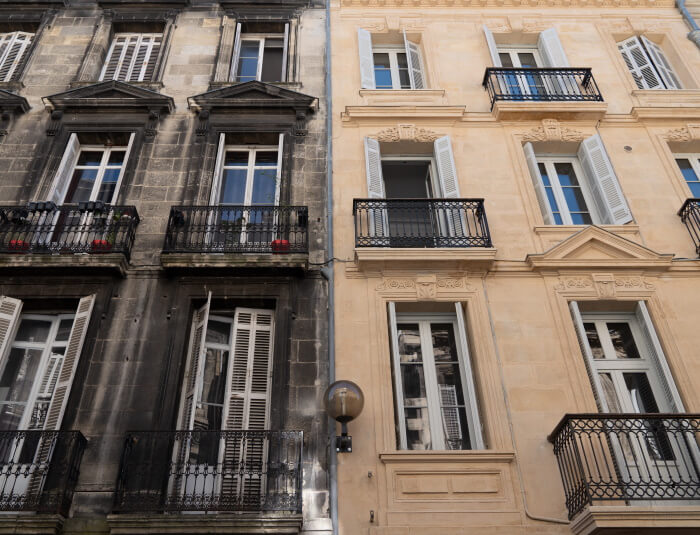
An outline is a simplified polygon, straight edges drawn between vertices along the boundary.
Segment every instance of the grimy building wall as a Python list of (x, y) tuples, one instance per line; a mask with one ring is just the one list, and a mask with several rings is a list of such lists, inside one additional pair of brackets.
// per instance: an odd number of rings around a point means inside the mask
[[(162, 532), (213, 533), (217, 518), (232, 530), (249, 529), (251, 533), (281, 523), (288, 532), (325, 532), (329, 529), (327, 423), (321, 400), (327, 381), (327, 283), (313, 264), (325, 261), (326, 244), (325, 11), (319, 2), (115, 1), (74, 0), (70, 2), (0, 2), (0, 23), (4, 32), (30, 31), (35, 37), (21, 72), (1, 83), (4, 119), (0, 155), (0, 204), (5, 215), (32, 202), (51, 200), (72, 139), (102, 149), (124, 146), (133, 133), (126, 165), (112, 205), (136, 207), (139, 219), (129, 254), (96, 254), (94, 243), (75, 237), (78, 252), (61, 249), (49, 254), (34, 247), (44, 238), (21, 238), (20, 253), (3, 248), (0, 263), (0, 295), (22, 301), (22, 314), (74, 313), (81, 297), (95, 296), (59, 429), (80, 431), (87, 440), (68, 515), (53, 515), (48, 529), (42, 522), (47, 515), (1, 516), (2, 528), (28, 524), (31, 533), (54, 533), (63, 524), (63, 533)], [(243, 515), (163, 513), (146, 510), (112, 515), (126, 434), (130, 431), (171, 431), (183, 428), (180, 410), (188, 376), (188, 350), (200, 341), (191, 327), (196, 311), (206, 303), (210, 294), (210, 315), (233, 315), (240, 307), (268, 310), (274, 323), (266, 429), (303, 431), (303, 479), (293, 491), (302, 496), (303, 517), (254, 510)], [(308, 217), (296, 221), (299, 233), (308, 232), (308, 251), (272, 253), (270, 239), (285, 238), (283, 231), (256, 239), (251, 232), (246, 243), (261, 241), (263, 250), (244, 253), (193, 250), (167, 255), (163, 250), (172, 207), (211, 205), (212, 178), (219, 172), (218, 145), (223, 138), (226, 145), (240, 145), (243, 151), (263, 145), (280, 157), (266, 165), (281, 165), (274, 182), (278, 197), (265, 200), (284, 209), (308, 206)], [(240, 25), (249, 33), (284, 33), (285, 80), (276, 84), (229, 78)], [(138, 57), (136, 70), (148, 63), (143, 79), (112, 81), (101, 73), (113, 39), (120, 33), (160, 34), (160, 48), (152, 64)], [(240, 205), (261, 204), (251, 185)], [(205, 247), (212, 235), (200, 229), (199, 247)], [(113, 236), (101, 235), (111, 248)], [(69, 185), (63, 201), (75, 192)], [(255, 224), (253, 215), (244, 224)]]

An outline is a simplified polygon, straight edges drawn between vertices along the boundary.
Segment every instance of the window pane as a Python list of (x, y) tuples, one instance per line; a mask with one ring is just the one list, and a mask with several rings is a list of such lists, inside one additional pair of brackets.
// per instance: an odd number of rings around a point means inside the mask
[(52, 323), (48, 321), (29, 319), (22, 319), (19, 328), (15, 337), (15, 341), (42, 343), (47, 340)]
[(267, 40), (264, 52), (261, 76), (261, 81), (274, 82), (282, 80), (283, 49), (281, 47), (281, 43), (278, 47), (273, 47), (269, 44), (270, 40)]
[(101, 162), (103, 155), (103, 151), (81, 151), (78, 158), (77, 165), (80, 166), (98, 166)]
[(251, 204), (275, 204), (276, 188), (277, 184), (276, 175), (276, 169), (256, 169), (254, 173), (252, 197), (251, 198)]
[(588, 213), (571, 213), (572, 224), (592, 224), (592, 219)]
[(108, 165), (120, 165), (123, 163), (126, 152), (124, 151), (117, 151), (113, 150), (110, 154), (108, 161)]
[(432, 445), (429, 424), (428, 408), (411, 408), (405, 410), (407, 449), (412, 450), (427, 450), (432, 449)]
[(576, 175), (573, 166), (570, 162), (557, 162), (554, 165), (559, 183), (572, 219), (572, 223), (577, 224), (587, 224), (591, 223), (590, 215), (581, 189)]
[(653, 393), (646, 373), (640, 372), (634, 373), (623, 373), (624, 380), (632, 402), (635, 412), (640, 413), (659, 413), (659, 408)]
[(605, 356), (596, 327), (594, 323), (584, 323), (584, 327), (587, 339), (594, 359), (604, 359)]
[(259, 151), (256, 153), (255, 164), (257, 166), (265, 166), (267, 167), (272, 166), (276, 167), (278, 158), (278, 151)]
[[(464, 407), (450, 406), (443, 404), (441, 410), (443, 423), (445, 450), (461, 450), (472, 449), (467, 431), (468, 428), (466, 416), (466, 411)], [(443, 392), (441, 388), (441, 396)]]
[(393, 89), (390, 67), (389, 53), (373, 53), (374, 60), (375, 82), (376, 88), (381, 89)]
[(426, 406), (427, 402), (427, 398), (425, 388), (425, 383), (424, 370), (422, 364), (410, 363), (411, 364), (402, 363), (401, 368), (402, 383), (404, 396), (404, 407)]
[(422, 351), (418, 324), (397, 324), (399, 359), (401, 363), (400, 371), (403, 389), (404, 414), (406, 427), (407, 443), (408, 449), (431, 449), (431, 442), (424, 372), (422, 361)]
[(420, 337), (419, 332), (419, 328), (417, 324), (398, 324), (397, 329), (400, 363), (422, 362), (422, 354)]
[(242, 41), (241, 45), (237, 75), (238, 81), (248, 81), (256, 79), (260, 44), (259, 41)]
[(206, 341), (208, 343), (229, 344), (229, 339), (231, 327), (229, 323), (213, 320), (209, 320), (207, 324)]
[(506, 53), (502, 52), (498, 54), (503, 68), (512, 68), (513, 64), (512, 59), (509, 53)]
[(527, 53), (519, 52), (518, 55), (522, 68), (536, 68), (537, 66), (534, 54), (532, 53)]
[(692, 195), (697, 198), (700, 197), (700, 179), (697, 175), (692, 167), (691, 162), (687, 159), (675, 159), (687, 183), (691, 190)]
[(224, 166), (247, 166), (249, 161), (249, 157), (250, 153), (247, 151), (226, 151), (224, 161)]
[(599, 373), (599, 378), (601, 385), (603, 395), (608, 407), (608, 412), (617, 413), (623, 412), (621, 406), (613, 381), (611, 373)]
[(118, 168), (109, 168), (105, 170), (101, 184), (97, 195), (97, 199), (106, 203), (111, 203), (112, 201), (119, 175), (121, 170)]
[(625, 322), (617, 323), (608, 322), (607, 325), (613, 346), (614, 346), (616, 358), (632, 358), (639, 359), (640, 356), (633, 337), (631, 329), (629, 324)]
[(73, 319), (72, 318), (68, 319), (64, 319), (60, 321), (57, 333), (55, 339), (58, 342), (64, 341), (68, 341), (69, 335), (72, 328), (73, 323)]
[(224, 204), (244, 204), (247, 173), (247, 169), (225, 169), (223, 173), (221, 191), (219, 195), (219, 203)]
[(74, 172), (71, 185), (66, 196), (66, 202), (71, 203), (76, 203), (85, 201), (89, 201), (97, 175), (97, 169), (76, 169)]
[(40, 362), (43, 350), (37, 349), (30, 349), (12, 348), (7, 358), (7, 362), (0, 381), (0, 402), (15, 402), (10, 404), (3, 403), (0, 409), (0, 430), (6, 430), (17, 429), (25, 409)]

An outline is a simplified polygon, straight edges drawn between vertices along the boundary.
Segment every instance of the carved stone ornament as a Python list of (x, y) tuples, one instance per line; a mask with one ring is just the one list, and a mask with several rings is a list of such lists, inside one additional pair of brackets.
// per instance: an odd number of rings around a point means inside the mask
[(384, 279), (376, 288), (376, 290), (398, 290), (411, 289), (415, 288), (415, 281), (412, 279)]
[(615, 284), (617, 288), (624, 289), (638, 289), (653, 290), (655, 289), (655, 285), (647, 281), (641, 276), (635, 276), (633, 277), (615, 277)]
[(437, 284), (438, 288), (445, 289), (458, 289), (473, 290), (472, 286), (462, 278), (442, 278), (437, 280)]
[(523, 141), (535, 142), (552, 141), (579, 142), (586, 138), (586, 134), (580, 131), (562, 126), (556, 119), (543, 119), (540, 126), (532, 129), (524, 133), (522, 137)]
[(379, 142), (397, 142), (401, 141), (424, 142), (433, 142), (441, 136), (441, 135), (433, 131), (410, 124), (400, 124), (396, 127), (391, 127), (381, 131), (374, 136)]
[(558, 291), (562, 291), (576, 289), (585, 289), (592, 288), (593, 282), (590, 278), (586, 277), (576, 277), (572, 278), (560, 278), (558, 284), (554, 287)]
[(663, 136), (667, 141), (686, 142), (700, 139), (700, 124), (688, 124), (687, 126), (669, 130)]
[(610, 298), (615, 296), (615, 280), (613, 274), (593, 274), (593, 280), (595, 284), (596, 290), (600, 298)]
[(416, 286), (417, 298), (420, 300), (430, 300), (435, 299), (437, 291), (436, 288), (436, 278), (433, 274), (432, 276), (420, 276), (416, 278)]

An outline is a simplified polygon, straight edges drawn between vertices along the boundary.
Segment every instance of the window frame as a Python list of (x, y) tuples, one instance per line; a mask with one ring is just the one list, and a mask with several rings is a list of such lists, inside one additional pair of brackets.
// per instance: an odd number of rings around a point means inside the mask
[[(211, 204), (217, 206), (229, 206), (220, 202), (221, 190), (223, 183), (224, 173), (226, 169), (246, 169), (246, 186), (244, 196), (244, 202), (240, 205), (249, 206), (253, 206), (251, 202), (255, 171), (257, 169), (274, 169), (270, 166), (264, 166), (256, 167), (255, 162), (255, 157), (258, 152), (277, 152), (277, 163), (275, 167), (276, 180), (275, 199), (272, 203), (265, 203), (269, 205), (279, 206), (281, 183), (281, 167), (282, 163), (281, 144), (276, 146), (272, 145), (232, 145), (222, 144), (219, 150), (220, 154), (216, 157), (220, 162), (216, 171), (217, 176), (214, 177), (214, 186), (211, 192)], [(239, 165), (229, 166), (224, 165), (225, 157), (227, 151), (248, 152), (248, 162), (245, 167)]]
[[(388, 91), (395, 90), (414, 90), (413, 84), (411, 83), (409, 58), (405, 47), (398, 45), (373, 45), (372, 49), (373, 59), (373, 68), (375, 75), (375, 89)], [(376, 65), (374, 62), (374, 54), (388, 54), (390, 65), (389, 69), (392, 81), (392, 88), (381, 87), (377, 87), (376, 80)], [(398, 60), (398, 54), (404, 54), (406, 57), (406, 71), (409, 77), (409, 87), (401, 87)]]
[[(115, 189), (111, 200), (104, 204), (114, 204), (119, 195), (119, 191), (126, 166), (127, 166), (130, 149), (129, 145), (125, 146), (84, 145), (80, 144), (76, 160), (72, 167), (69, 182), (69, 189), (74, 177), (75, 170), (86, 169), (97, 169), (97, 173), (88, 202), (97, 200), (96, 198), (103, 183), (104, 176), (107, 170), (116, 168), (120, 169), (120, 173), (115, 185)], [(78, 163), (80, 156), (83, 151), (103, 152), (99, 166), (93, 166), (79, 165)], [(121, 166), (110, 165), (108, 162), (113, 151), (116, 152), (124, 152), (124, 157)]]
[(513, 68), (524, 68), (520, 65), (516, 65), (514, 59), (517, 59), (517, 63), (520, 64), (520, 59), (517, 54), (524, 53), (531, 53), (535, 59), (536, 68), (543, 68), (544, 63), (537, 45), (515, 45), (501, 46), (497, 45), (497, 50), (499, 54), (510, 54), (511, 61), (514, 65)]
[(697, 179), (698, 188), (700, 188), (700, 153), (677, 153), (673, 152), (672, 154), (675, 166), (681, 176), (683, 183), (689, 192), (696, 198), (700, 197), (700, 194), (695, 196), (689, 183), (678, 164), (678, 159), (685, 159), (689, 161), (691, 168), (695, 174)]
[[(285, 43), (285, 33), (241, 33), (239, 41), (241, 45), (238, 50), (238, 54), (233, 54), (230, 71), (230, 82), (245, 83), (240, 81), (238, 71), (240, 67), (240, 61), (241, 55), (240, 50), (244, 41), (258, 41), (258, 57), (257, 61), (255, 81), (261, 81), (262, 72), (266, 39), (281, 39), (283, 43), (282, 46), (282, 71), (285, 71), (287, 65), (286, 54), (288, 54), (288, 44)], [(285, 72), (280, 72), (280, 80), (267, 82), (263, 83), (277, 83), (286, 82), (281, 78), (286, 78)]]
[[(554, 167), (555, 163), (571, 163), (573, 168), (586, 204), (587, 211), (591, 219), (591, 224), (596, 225), (602, 224), (602, 219), (600, 214), (598, 213), (592, 193), (589, 188), (589, 181), (591, 178), (587, 176), (577, 156), (549, 154), (536, 154), (536, 160), (538, 164), (543, 164), (547, 172), (547, 177), (552, 187), (552, 192), (557, 203), (558, 211), (561, 217), (562, 221), (561, 225), (573, 225), (582, 226), (589, 223), (574, 223), (571, 217), (571, 213), (558, 176)], [(547, 200), (553, 216), (556, 213), (547, 195)], [(540, 171), (540, 178), (542, 185), (546, 193), (546, 187)], [(556, 222), (552, 223), (559, 226)], [(564, 212), (562, 206), (566, 209)], [(550, 175), (550, 168), (552, 172)]]
[[(428, 162), (429, 166), (431, 188), (433, 189), (431, 198), (426, 196), (426, 199), (443, 198), (443, 188), (439, 178), (435, 155), (395, 155), (382, 155), (380, 161), (380, 162), (403, 161), (411, 161)], [(384, 174), (382, 171), (382, 178), (384, 190), (386, 191), (386, 184), (384, 181)]]

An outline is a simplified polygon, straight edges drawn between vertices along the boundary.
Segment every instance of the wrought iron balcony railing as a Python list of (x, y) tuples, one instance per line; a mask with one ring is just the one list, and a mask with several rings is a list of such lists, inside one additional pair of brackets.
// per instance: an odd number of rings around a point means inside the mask
[(0, 511), (27, 511), (60, 514), (67, 517), (78, 476), (81, 458), (87, 442), (79, 431), (32, 431), (18, 430), (16, 431), (0, 431)]
[(692, 199), (687, 199), (677, 214), (681, 217), (681, 220), (686, 226), (695, 245), (697, 255), (700, 256), (700, 199), (696, 198), (690, 198)]
[(483, 81), (483, 85), (489, 93), (492, 110), (496, 101), (593, 101), (602, 102), (603, 98), (592, 75), (591, 68), (487, 68)]
[(302, 512), (302, 458), (303, 436), (302, 431), (155, 431), (129, 433), (126, 438), (117, 487), (115, 508), (116, 512), (139, 511), (241, 511), (258, 512), (277, 511)]
[(353, 205), (353, 214), (355, 222), (355, 239), (356, 247), (431, 248), (478, 247), (492, 247), (486, 215), (484, 209), (483, 199), (355, 199)]
[(566, 414), (548, 438), (553, 444), (562, 478), (570, 519), (595, 501), (700, 500), (700, 450), (697, 443), (700, 430), (700, 414)]
[(83, 253), (94, 254), (121, 253), (129, 259), (139, 219), (135, 206), (115, 206), (98, 203), (86, 203), (58, 206), (50, 202), (30, 203), (24, 207), (0, 206), (0, 253), (64, 254)]
[(179, 206), (171, 208), (163, 251), (168, 253), (308, 253), (308, 210), (306, 206), (240, 205), (221, 205), (219, 206)]

